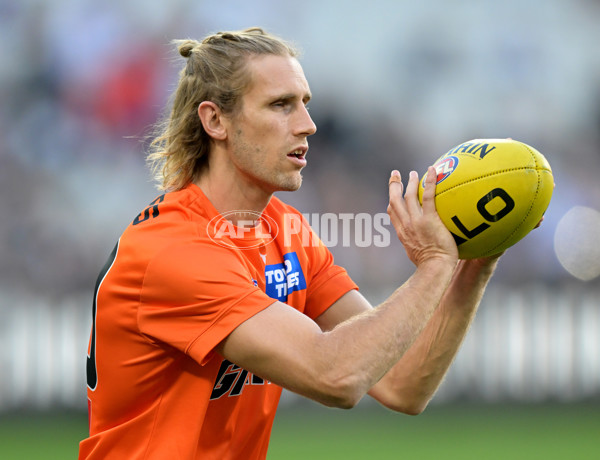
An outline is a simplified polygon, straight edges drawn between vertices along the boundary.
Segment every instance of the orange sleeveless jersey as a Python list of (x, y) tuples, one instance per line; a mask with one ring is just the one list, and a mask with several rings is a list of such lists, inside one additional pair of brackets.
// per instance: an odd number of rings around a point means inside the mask
[(252, 230), (232, 226), (222, 218), (197, 186), (191, 185), (183, 190), (160, 196), (133, 221), (123, 234), (97, 281), (93, 306), (93, 322), (87, 361), (88, 396), (90, 436), (80, 443), (79, 459), (171, 459), (258, 459), (266, 457), (271, 428), (282, 389), (226, 361), (215, 350), (215, 346), (240, 324), (279, 299), (314, 319), (348, 291), (357, 288), (343, 268), (334, 265), (331, 253), (316, 237), (296, 210), (273, 197), (259, 220), (261, 225)]

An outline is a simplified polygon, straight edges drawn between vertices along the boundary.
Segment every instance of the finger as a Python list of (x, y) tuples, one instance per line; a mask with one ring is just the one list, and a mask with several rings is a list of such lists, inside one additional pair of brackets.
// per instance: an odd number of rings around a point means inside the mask
[(436, 181), (437, 175), (435, 168), (431, 165), (428, 169), (427, 174), (425, 181), (422, 199), (423, 205), (423, 211), (429, 213), (436, 211), (435, 200)]
[(403, 193), (404, 187), (402, 183), (402, 179), (400, 174), (398, 170), (393, 170), (390, 177), (389, 182), (389, 203), (394, 212), (401, 216), (406, 214), (403, 197)]
[(402, 188), (403, 185), (401, 181), (401, 176), (399, 171), (397, 170), (393, 170), (391, 173), (391, 175), (389, 181), (389, 185), (390, 185), (395, 182), (395, 183), (399, 183)]
[(418, 175), (416, 171), (411, 171), (409, 175), (409, 179), (404, 197), (408, 211), (412, 216), (416, 216), (422, 214), (422, 210), (418, 200), (418, 185), (419, 179)]
[(389, 181), (389, 205), (387, 211), (390, 216), (392, 223), (396, 229), (400, 228), (402, 220), (405, 220), (409, 218), (405, 203), (403, 197), (403, 193), (404, 187), (402, 182), (400, 173), (395, 169), (391, 174)]
[(398, 215), (394, 209), (391, 204), (389, 206), (388, 204), (387, 212), (390, 217), (390, 221), (393, 227), (396, 232), (397, 235), (401, 240), (404, 233), (404, 230), (402, 222)]

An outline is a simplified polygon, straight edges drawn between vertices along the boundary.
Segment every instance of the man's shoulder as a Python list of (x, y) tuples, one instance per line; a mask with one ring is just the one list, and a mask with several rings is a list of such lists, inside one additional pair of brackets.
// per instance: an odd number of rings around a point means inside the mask
[(199, 193), (191, 187), (187, 187), (177, 191), (165, 193), (156, 197), (144, 208), (140, 212), (131, 223), (131, 226), (139, 226), (142, 228), (141, 224), (161, 224), (172, 223), (176, 224), (180, 223), (196, 221), (206, 221), (210, 220), (214, 212)]
[(158, 196), (146, 205), (133, 219), (124, 231), (121, 240), (128, 247), (142, 247), (146, 253), (156, 253), (165, 247), (184, 246), (194, 243), (211, 243), (206, 230), (211, 217), (211, 210), (205, 208), (198, 195), (187, 189), (169, 192)]

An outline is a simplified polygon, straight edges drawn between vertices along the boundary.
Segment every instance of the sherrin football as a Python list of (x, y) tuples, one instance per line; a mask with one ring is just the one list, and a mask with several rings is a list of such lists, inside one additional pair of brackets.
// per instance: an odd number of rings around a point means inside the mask
[[(438, 214), (455, 239), (461, 260), (494, 255), (505, 250), (526, 236), (538, 223), (549, 205), (553, 191), (554, 183), (551, 167), (543, 155), (532, 147), (516, 140), (506, 139), (475, 139), (456, 146), (439, 158), (434, 164), (437, 174), (435, 201)], [(421, 204), (426, 173), (419, 183), (418, 197)]]

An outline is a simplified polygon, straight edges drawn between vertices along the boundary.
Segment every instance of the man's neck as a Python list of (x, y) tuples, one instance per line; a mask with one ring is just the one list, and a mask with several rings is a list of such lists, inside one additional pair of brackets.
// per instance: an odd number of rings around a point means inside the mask
[[(226, 176), (217, 178), (215, 174), (211, 174), (205, 173), (195, 183), (202, 191), (218, 212), (223, 215), (230, 213), (232, 211), (247, 211), (260, 214), (268, 204), (273, 194), (266, 192), (255, 186), (251, 187), (242, 180), (231, 180), (231, 176)], [(233, 225), (238, 223), (232, 221)]]

